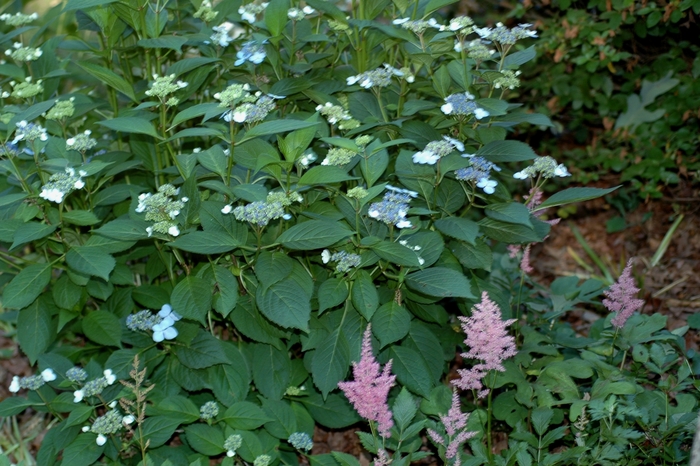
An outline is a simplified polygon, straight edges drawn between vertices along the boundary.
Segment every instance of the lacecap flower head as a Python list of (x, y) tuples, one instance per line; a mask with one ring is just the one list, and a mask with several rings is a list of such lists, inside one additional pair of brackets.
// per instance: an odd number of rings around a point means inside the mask
[(386, 192), (382, 201), (370, 205), (368, 212), (370, 217), (387, 224), (392, 224), (399, 228), (411, 228), (412, 224), (406, 217), (409, 208), (408, 204), (412, 198), (416, 198), (418, 194), (409, 190), (387, 186), (388, 192)]

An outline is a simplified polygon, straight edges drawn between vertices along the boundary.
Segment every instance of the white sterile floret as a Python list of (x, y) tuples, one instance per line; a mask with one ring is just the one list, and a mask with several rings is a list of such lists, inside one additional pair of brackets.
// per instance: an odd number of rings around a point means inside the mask
[(325, 264), (329, 262), (331, 257), (331, 253), (328, 249), (324, 249), (321, 254), (322, 262)]
[(127, 415), (123, 417), (122, 422), (125, 425), (129, 425), (135, 422), (135, 417), (132, 415)]
[(98, 446), (102, 446), (106, 443), (107, 439), (107, 438), (105, 435), (101, 434), (99, 434), (96, 439), (96, 442)]
[(107, 369), (103, 371), (103, 374), (108, 384), (109, 385), (113, 385), (116, 380), (116, 375), (114, 375), (111, 369)]
[(225, 214), (229, 214), (233, 209), (232, 204), (231, 206), (230, 204), (225, 206), (221, 209), (221, 213)]
[(180, 231), (177, 225), (173, 225), (169, 227), (168, 232), (171, 236), (178, 236), (180, 233)]
[(482, 189), (485, 193), (489, 194), (493, 194), (495, 191), (495, 187), (497, 186), (497, 182), (488, 178), (482, 178), (477, 182), (476, 186)]
[(74, 398), (74, 403), (77, 403), (83, 400), (84, 396), (84, 394), (83, 390), (77, 390), (73, 392)]
[(14, 376), (9, 387), (9, 391), (12, 393), (17, 393), (20, 389), (20, 379), (18, 376)]
[(302, 10), (306, 15), (310, 15), (315, 13), (316, 10), (313, 8), (307, 5), (308, 6), (303, 7)]
[(81, 431), (85, 433), (85, 432), (89, 432), (90, 431), (90, 427), (88, 426), (83, 426), (81, 429)]
[(49, 368), (42, 370), (41, 375), (42, 379), (46, 382), (54, 381), (57, 377), (55, 373), (52, 369)]

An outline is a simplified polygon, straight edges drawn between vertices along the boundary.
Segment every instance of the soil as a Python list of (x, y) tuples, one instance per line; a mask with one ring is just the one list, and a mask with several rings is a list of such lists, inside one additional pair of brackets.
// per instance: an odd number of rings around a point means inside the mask
[[(606, 222), (620, 213), (603, 199), (578, 204), (576, 212), (553, 227), (549, 239), (532, 249), (531, 262), (535, 269), (532, 277), (542, 283), (548, 283), (560, 276), (575, 275), (584, 278), (603, 274), (594, 264), (574, 235), (573, 230), (577, 229), (591, 248), (604, 262), (615, 279), (629, 259), (634, 262), (634, 275), (646, 301), (642, 312), (650, 314), (658, 312), (668, 316), (668, 329), (672, 330), (686, 325), (687, 318), (700, 309), (700, 192), (697, 186), (681, 185), (668, 190), (664, 198), (647, 202), (625, 217), (628, 227), (619, 232), (607, 233)], [(317, 428), (314, 437), (314, 454), (342, 451), (359, 458), (362, 466), (368, 465), (371, 459), (359, 443), (354, 428), (341, 431), (328, 431)], [(32, 375), (32, 370), (26, 359), (20, 354), (12, 336), (0, 331), (0, 400), (11, 395), (7, 390), (13, 375)], [(49, 421), (35, 413), (26, 413), (16, 419), (23, 437), (31, 439), (25, 447), (30, 451), (36, 452), (42, 435), (41, 428)], [(580, 309), (571, 312), (568, 318), (581, 333), (596, 319), (604, 316), (599, 309)], [(668, 248), (656, 265), (652, 266), (651, 261), (676, 217), (682, 213), (684, 217), (672, 237)], [(700, 340), (695, 329), (686, 333), (687, 347), (698, 350)], [(10, 438), (11, 423), (7, 420), (0, 423), (0, 437)], [(586, 269), (576, 260), (574, 254), (589, 265)], [(614, 179), (606, 186), (615, 186)]]

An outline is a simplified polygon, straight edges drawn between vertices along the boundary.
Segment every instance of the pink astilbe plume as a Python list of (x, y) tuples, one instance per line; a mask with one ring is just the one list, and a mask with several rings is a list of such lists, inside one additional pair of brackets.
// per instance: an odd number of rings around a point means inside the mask
[(515, 356), (517, 352), (514, 338), (508, 334), (507, 327), (514, 323), (515, 319), (505, 321), (501, 320), (501, 314), (499, 306), (489, 299), (487, 292), (483, 292), (481, 302), (474, 307), (471, 318), (460, 316), (461, 326), (466, 336), (464, 343), (470, 348), (468, 352), (460, 354), (464, 358), (484, 361), (475, 365), (470, 369), (459, 369), (460, 378), (452, 381), (453, 386), (466, 390), (477, 390), (480, 398), (485, 397), (490, 390), (484, 388), (482, 380), (490, 370), (505, 372), (502, 362), (506, 359)]
[(453, 466), (459, 466), (461, 462), (458, 452), (459, 447), (467, 440), (475, 436), (477, 432), (467, 431), (466, 427), (469, 417), (469, 413), (461, 413), (459, 397), (456, 391), (453, 391), (451, 408), (446, 415), (440, 415), (441, 422), (444, 427), (447, 437), (445, 438), (437, 432), (431, 429), (427, 431), (432, 440), (437, 444), (444, 446), (446, 449), (445, 458), (450, 459), (455, 458)]
[(389, 391), (395, 382), (395, 375), (391, 375), (392, 360), (388, 361), (380, 375), (380, 364), (376, 361), (372, 352), (371, 341), (371, 328), (369, 324), (363, 336), (361, 358), (359, 363), (353, 361), (353, 373), (354, 381), (348, 382), (339, 382), (339, 386), (360, 416), (368, 420), (377, 422), (378, 432), (382, 437), (386, 438), (390, 437), (390, 430), (393, 425), (392, 414), (388, 407), (387, 399)]
[(602, 302), (605, 307), (611, 312), (615, 312), (618, 314), (611, 320), (611, 324), (618, 329), (622, 328), (632, 314), (643, 306), (644, 300), (635, 298), (640, 289), (635, 286), (634, 280), (631, 275), (632, 260), (630, 260), (615, 284), (610, 286), (609, 290), (603, 292), (606, 297)]

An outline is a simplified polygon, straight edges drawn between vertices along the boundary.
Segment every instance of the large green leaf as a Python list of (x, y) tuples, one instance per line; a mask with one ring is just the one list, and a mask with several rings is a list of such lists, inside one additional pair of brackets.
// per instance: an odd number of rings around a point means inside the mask
[(2, 295), (2, 304), (5, 309), (20, 309), (29, 305), (41, 294), (51, 278), (51, 264), (35, 264), (28, 266), (22, 270), (6, 285)]
[(53, 320), (51, 310), (42, 297), (36, 300), (26, 308), (20, 311), (17, 321), (17, 338), (23, 353), (27, 356), (31, 364), (34, 364), (40, 355), (52, 344), (56, 334), (56, 322)]
[(142, 426), (142, 432), (144, 439), (149, 441), (149, 448), (156, 448), (163, 445), (170, 439), (180, 424), (182, 420), (167, 416), (154, 416), (150, 417), (147, 417)]
[(349, 293), (347, 282), (341, 278), (333, 277), (323, 282), (320, 286), (318, 290), (319, 314), (326, 310), (336, 306), (340, 304), (346, 300)]
[(172, 291), (170, 303), (175, 311), (183, 317), (198, 321), (204, 325), (207, 313), (211, 310), (212, 294), (212, 290), (208, 283), (201, 278), (193, 276), (188, 276), (179, 282)]
[(143, 134), (151, 136), (157, 139), (164, 139), (159, 135), (158, 135), (152, 123), (148, 119), (137, 117), (120, 117), (109, 120), (100, 121), (96, 123), (112, 130), (127, 133)]
[(338, 382), (344, 379), (350, 364), (350, 351), (348, 343), (342, 329), (336, 328), (333, 332), (328, 335), (319, 345), (314, 352), (311, 362), (311, 371), (314, 383), (325, 397), (338, 386)]
[(434, 267), (419, 271), (409, 274), (406, 278), (406, 282), (409, 287), (414, 290), (431, 296), (442, 297), (460, 297), (476, 299), (471, 291), (469, 282), (463, 274), (450, 268), (440, 267)]
[(508, 223), (523, 225), (530, 228), (533, 227), (530, 217), (530, 212), (525, 205), (515, 202), (511, 202), (509, 203), (497, 203), (487, 205), (485, 212), (488, 217)]
[(177, 36), (164, 36), (159, 38), (142, 39), (138, 40), (137, 45), (144, 48), (164, 48), (171, 49), (177, 52), (181, 52), (181, 48), (189, 40), (185, 37)]
[(179, 237), (175, 240), (169, 243), (170, 246), (190, 252), (201, 254), (219, 254), (231, 251), (240, 246), (236, 238), (227, 233), (212, 231), (196, 231)]
[(420, 267), (419, 255), (412, 249), (399, 243), (388, 241), (382, 241), (371, 246), (370, 249), (381, 258), (399, 266), (416, 267)]
[(316, 125), (319, 124), (314, 121), (290, 120), (276, 120), (264, 122), (252, 128), (245, 133), (239, 141), (236, 141), (236, 144), (240, 144), (251, 139), (262, 136), (275, 134), (292, 131)]
[(120, 346), (122, 331), (121, 325), (119, 319), (113, 314), (107, 311), (98, 310), (90, 312), (81, 322), (83, 330), (86, 336), (91, 340), (99, 344), (107, 346)]
[(518, 224), (508, 223), (490, 218), (483, 218), (478, 224), (481, 230), (487, 237), (508, 244), (540, 242), (543, 238), (537, 234), (533, 228)]
[(431, 375), (426, 363), (421, 355), (412, 349), (407, 348), (396, 345), (390, 347), (387, 352), (386, 356), (392, 359), (392, 371), (396, 376), (399, 382), (413, 392), (426, 398), (428, 397), (433, 386), (431, 379)]
[(600, 188), (594, 188), (580, 187), (570, 188), (557, 192), (535, 208), (533, 211), (537, 211), (552, 207), (598, 198), (610, 193), (621, 187), (616, 185), (616, 187), (604, 189)]
[(266, 4), (264, 21), (270, 34), (273, 38), (280, 35), (284, 28), (288, 20), (287, 13), (289, 9), (289, 0), (271, 0)]
[(504, 141), (493, 141), (487, 144), (478, 150), (475, 155), (483, 157), (492, 162), (510, 162), (530, 160), (536, 158), (537, 156), (530, 146), (522, 142), (510, 140)]
[(356, 274), (355, 279), (352, 284), (351, 296), (352, 304), (361, 315), (367, 320), (371, 320), (372, 316), (379, 306), (379, 297), (376, 286), (368, 272), (364, 270), (358, 270)]
[(223, 351), (220, 341), (209, 333), (201, 329), (196, 337), (190, 342), (189, 346), (180, 345), (175, 347), (175, 354), (182, 364), (187, 367), (193, 369), (201, 369), (209, 367), (216, 364), (224, 364), (229, 362)]
[(100, 247), (86, 246), (78, 246), (71, 248), (66, 255), (66, 261), (73, 270), (87, 275), (96, 276), (108, 281), (109, 275), (116, 265), (115, 259)]
[(272, 420), (263, 410), (261, 407), (248, 401), (239, 401), (230, 406), (225, 412), (222, 419), (230, 428), (245, 430), (253, 430)]
[(298, 184), (301, 185), (321, 185), (337, 183), (344, 181), (351, 180), (356, 178), (346, 172), (346, 170), (336, 166), (323, 166), (319, 165), (311, 168), (300, 178)]
[(263, 315), (273, 322), (285, 328), (297, 328), (308, 332), (308, 324), (311, 310), (309, 297), (304, 289), (297, 281), (290, 277), (272, 285), (266, 289), (259, 287), (256, 294), (256, 299), (258, 307)]
[(63, 222), (80, 226), (87, 226), (96, 224), (100, 222), (100, 219), (96, 217), (94, 213), (90, 211), (84, 210), (71, 210), (63, 213), (63, 217), (62, 218)]
[(92, 465), (102, 456), (105, 446), (99, 446), (96, 442), (97, 435), (93, 433), (81, 433), (63, 452), (63, 459), (62, 464), (74, 466), (88, 466)]
[(223, 449), (224, 439), (223, 431), (218, 427), (200, 423), (201, 424), (195, 424), (185, 427), (185, 431), (187, 442), (193, 449), (207, 456), (216, 456), (222, 454), (225, 450)]
[(200, 412), (198, 407), (187, 397), (178, 395), (172, 395), (174, 396), (169, 396), (153, 406), (149, 406), (149, 416), (158, 415), (168, 416), (179, 420), (183, 423), (191, 423), (200, 419)]
[(152, 224), (144, 221), (128, 219), (124, 218), (125, 219), (118, 219), (108, 222), (93, 232), (106, 237), (124, 241), (138, 240), (147, 238), (148, 236), (146, 228)]
[(353, 232), (342, 223), (319, 220), (310, 220), (296, 225), (290, 228), (277, 238), (277, 241), (287, 248), (299, 250), (309, 250), (318, 249), (330, 246), (339, 241), (353, 234)]
[(447, 217), (436, 221), (435, 226), (438, 230), (447, 235), (474, 245), (476, 237), (479, 231), (478, 225), (473, 221), (459, 217)]
[(410, 328), (411, 318), (410, 313), (402, 306), (393, 300), (382, 305), (375, 313), (372, 318), (372, 332), (379, 340), (381, 347), (400, 340), (408, 334)]
[(38, 240), (46, 237), (56, 230), (56, 225), (49, 225), (37, 222), (28, 222), (19, 226), (14, 233), (13, 242), (10, 248), (12, 250), (20, 246), (29, 242)]
[(98, 65), (84, 61), (79, 61), (75, 63), (85, 71), (104, 83), (122, 93), (128, 97), (134, 102), (138, 102), (131, 85), (122, 77), (110, 70), (99, 65)]
[(255, 344), (253, 351), (253, 378), (256, 388), (266, 397), (270, 399), (281, 399), (289, 385), (292, 370), (291, 361), (286, 351), (280, 350), (270, 345), (264, 344)]
[(81, 10), (92, 7), (105, 5), (108, 4), (113, 3), (120, 0), (68, 0), (63, 12), (66, 12), (74, 10)]

